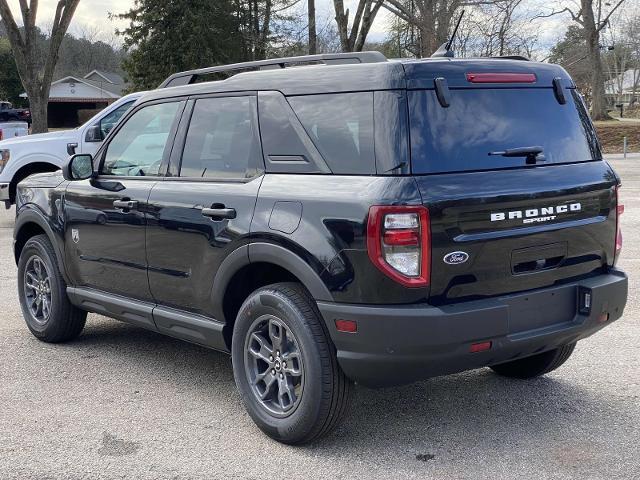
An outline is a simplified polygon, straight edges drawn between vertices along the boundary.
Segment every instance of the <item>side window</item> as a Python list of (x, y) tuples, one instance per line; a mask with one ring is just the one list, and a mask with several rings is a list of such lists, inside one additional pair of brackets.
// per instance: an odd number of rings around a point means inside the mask
[(185, 141), (180, 172), (180, 177), (221, 179), (230, 178), (249, 178), (255, 175), (257, 166), (261, 156), (255, 123), (256, 113), (256, 96), (239, 96), (237, 97), (221, 97), (198, 99), (195, 104)]
[(289, 102), (309, 135), (322, 155), (334, 174), (372, 174), (376, 172), (373, 130), (373, 93), (368, 91), (363, 93), (328, 94), (288, 97)]
[(108, 145), (100, 173), (102, 175), (127, 176), (158, 176), (169, 142), (169, 135), (173, 128), (177, 117), (177, 113), (184, 102), (171, 102), (147, 106), (134, 113), (118, 131)]
[(102, 118), (99, 123), (101, 132), (104, 139), (107, 135), (125, 114), (133, 105), (136, 101), (131, 101), (121, 105), (117, 108)]

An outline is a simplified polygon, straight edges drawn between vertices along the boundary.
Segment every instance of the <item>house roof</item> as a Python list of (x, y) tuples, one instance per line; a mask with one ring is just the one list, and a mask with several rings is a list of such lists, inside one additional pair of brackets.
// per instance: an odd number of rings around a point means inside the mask
[(83, 77), (86, 79), (95, 81), (98, 80), (94, 77), (100, 77), (106, 81), (115, 85), (124, 85), (124, 80), (121, 76), (116, 73), (112, 72), (107, 72), (95, 69)]
[[(108, 85), (102, 84), (73, 76), (68, 76), (51, 83), (52, 87), (59, 84), (64, 83), (70, 83), (71, 81), (84, 84), (90, 87), (96, 91), (96, 96), (93, 98), (120, 98), (121, 94), (110, 89), (104, 88)], [(115, 85), (107, 84), (111, 87), (116, 87)], [(120, 86), (120, 93), (123, 87)], [(50, 97), (50, 101), (54, 97)]]

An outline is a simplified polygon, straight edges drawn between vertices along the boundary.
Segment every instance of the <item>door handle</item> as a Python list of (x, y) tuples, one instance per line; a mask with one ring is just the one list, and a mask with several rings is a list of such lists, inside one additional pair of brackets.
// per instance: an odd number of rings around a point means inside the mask
[(232, 219), (236, 218), (236, 209), (231, 208), (220, 207), (222, 208), (203, 208), (202, 211), (203, 216), (211, 218), (215, 220)]
[(134, 210), (138, 208), (138, 203), (137, 201), (127, 200), (116, 200), (113, 202), (113, 206), (117, 209), (126, 210)]

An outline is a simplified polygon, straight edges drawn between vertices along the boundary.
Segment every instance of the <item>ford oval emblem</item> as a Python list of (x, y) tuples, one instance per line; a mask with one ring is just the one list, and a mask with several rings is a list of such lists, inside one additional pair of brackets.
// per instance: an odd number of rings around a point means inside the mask
[(447, 264), (451, 265), (455, 265), (465, 263), (469, 259), (469, 255), (465, 252), (461, 251), (456, 251), (448, 254), (444, 256), (443, 261)]

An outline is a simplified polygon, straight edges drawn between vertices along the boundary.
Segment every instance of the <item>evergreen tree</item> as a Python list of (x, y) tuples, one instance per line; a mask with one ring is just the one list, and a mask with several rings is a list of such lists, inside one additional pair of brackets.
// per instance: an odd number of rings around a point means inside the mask
[(118, 33), (124, 36), (124, 45), (129, 54), (123, 65), (133, 90), (154, 89), (167, 77), (173, 73), (190, 69), (226, 63), (232, 63), (243, 60), (243, 43), (235, 8), (235, 3), (231, 0), (217, 0), (213, 3), (209, 0), (136, 0), (135, 6), (129, 12), (115, 16), (130, 21), (128, 28)]

